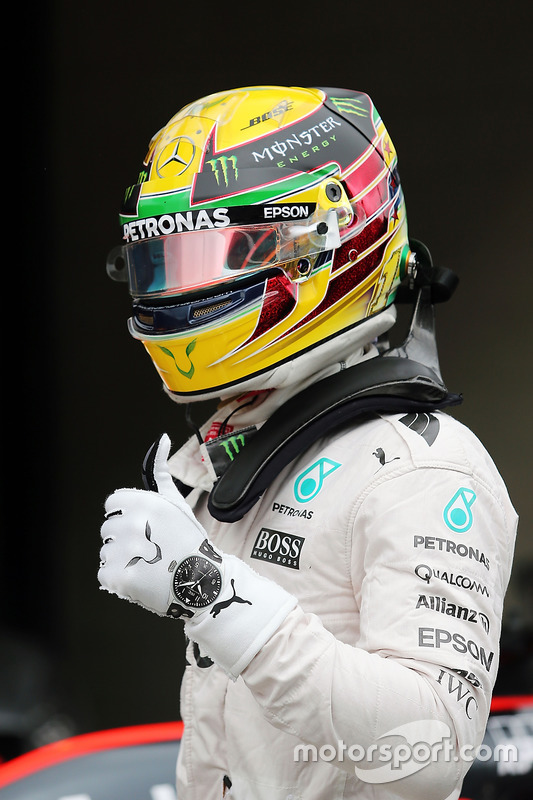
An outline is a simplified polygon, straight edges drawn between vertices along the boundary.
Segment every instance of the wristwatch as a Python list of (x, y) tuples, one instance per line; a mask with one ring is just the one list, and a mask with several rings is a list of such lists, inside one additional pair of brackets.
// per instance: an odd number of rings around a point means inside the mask
[(174, 595), (180, 604), (192, 609), (204, 608), (214, 602), (220, 593), (222, 586), (222, 578), (220, 570), (213, 562), (200, 555), (193, 554), (184, 559), (177, 567), (174, 574), (172, 585)]

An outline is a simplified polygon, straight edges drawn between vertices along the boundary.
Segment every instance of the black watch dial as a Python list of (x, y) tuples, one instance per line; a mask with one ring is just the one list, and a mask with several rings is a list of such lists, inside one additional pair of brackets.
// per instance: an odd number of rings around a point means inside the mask
[(184, 605), (193, 608), (202, 608), (212, 603), (218, 596), (222, 587), (222, 580), (220, 571), (213, 563), (200, 556), (193, 555), (185, 559), (178, 566), (174, 574), (173, 585), (173, 590), (177, 600)]

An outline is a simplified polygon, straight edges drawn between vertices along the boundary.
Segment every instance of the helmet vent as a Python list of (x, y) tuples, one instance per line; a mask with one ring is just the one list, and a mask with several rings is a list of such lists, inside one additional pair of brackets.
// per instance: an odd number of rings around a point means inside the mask
[(192, 316), (195, 319), (217, 312), (231, 304), (232, 301), (228, 299), (228, 300), (209, 305), (208, 305), (193, 309)]

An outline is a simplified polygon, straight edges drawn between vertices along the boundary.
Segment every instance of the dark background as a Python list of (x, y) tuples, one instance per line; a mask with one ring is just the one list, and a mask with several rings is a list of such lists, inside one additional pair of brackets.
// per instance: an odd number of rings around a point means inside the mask
[(11, 679), (0, 681), (0, 706), (31, 697), (23, 648), (37, 646), (50, 661), (55, 704), (68, 730), (76, 731), (177, 718), (179, 680), (183, 664), (182, 627), (99, 591), (96, 578), (103, 500), (115, 487), (140, 485), (140, 465), (147, 447), (165, 429), (177, 445), (186, 435), (181, 409), (164, 396), (158, 377), (142, 346), (127, 335), (129, 299), (125, 288), (108, 280), (104, 262), (109, 249), (119, 242), (118, 209), (123, 191), (133, 182), (152, 135), (183, 105), (207, 93), (259, 83), (353, 88), (370, 93), (398, 150), (411, 235), (428, 243), (436, 263), (453, 268), (462, 280), (454, 299), (438, 309), (441, 367), (450, 390), (464, 392), (465, 404), (454, 413), (480, 436), (500, 468), (521, 518), (516, 563), (506, 609), (507, 627), (516, 633), (513, 653), (525, 645), (520, 626), (530, 624), (533, 508), (531, 406), (533, 113), (532, 109), (531, 4), (514, 2), (401, 2), (273, 3), (97, 2), (82, 4), (58, 0), (15, 15), (16, 60), (10, 60), (5, 81), (7, 208), (4, 224), (4, 296), (5, 493), (0, 592), (5, 647), (0, 662), (3, 672), (10, 652)]

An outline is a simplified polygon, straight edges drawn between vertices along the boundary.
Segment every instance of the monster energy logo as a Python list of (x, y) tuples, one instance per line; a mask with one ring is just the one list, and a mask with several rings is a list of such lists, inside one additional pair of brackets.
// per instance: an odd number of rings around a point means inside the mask
[(218, 158), (209, 160), (206, 163), (210, 165), (218, 185), (220, 185), (220, 178), (222, 177), (226, 187), (228, 186), (229, 170), (232, 169), (234, 181), (238, 179), (237, 156), (223, 156)]
[(138, 186), (146, 181), (148, 177), (148, 173), (143, 169), (139, 174), (137, 179), (137, 183), (127, 188), (125, 194), (123, 204), (127, 204), (130, 199), (138, 188)]
[(229, 433), (210, 440), (205, 443), (210, 462), (217, 476), (221, 477), (245, 446), (255, 434), (258, 429), (254, 426), (250, 426), (230, 435)]
[(331, 97), (330, 99), (340, 113), (354, 114), (361, 117), (367, 117), (369, 113), (368, 109), (362, 107), (362, 100), (355, 98)]
[(243, 434), (238, 434), (233, 436), (232, 436), (225, 440), (220, 442), (230, 460), (233, 461), (235, 457), (240, 451), (245, 444), (245, 439)]

